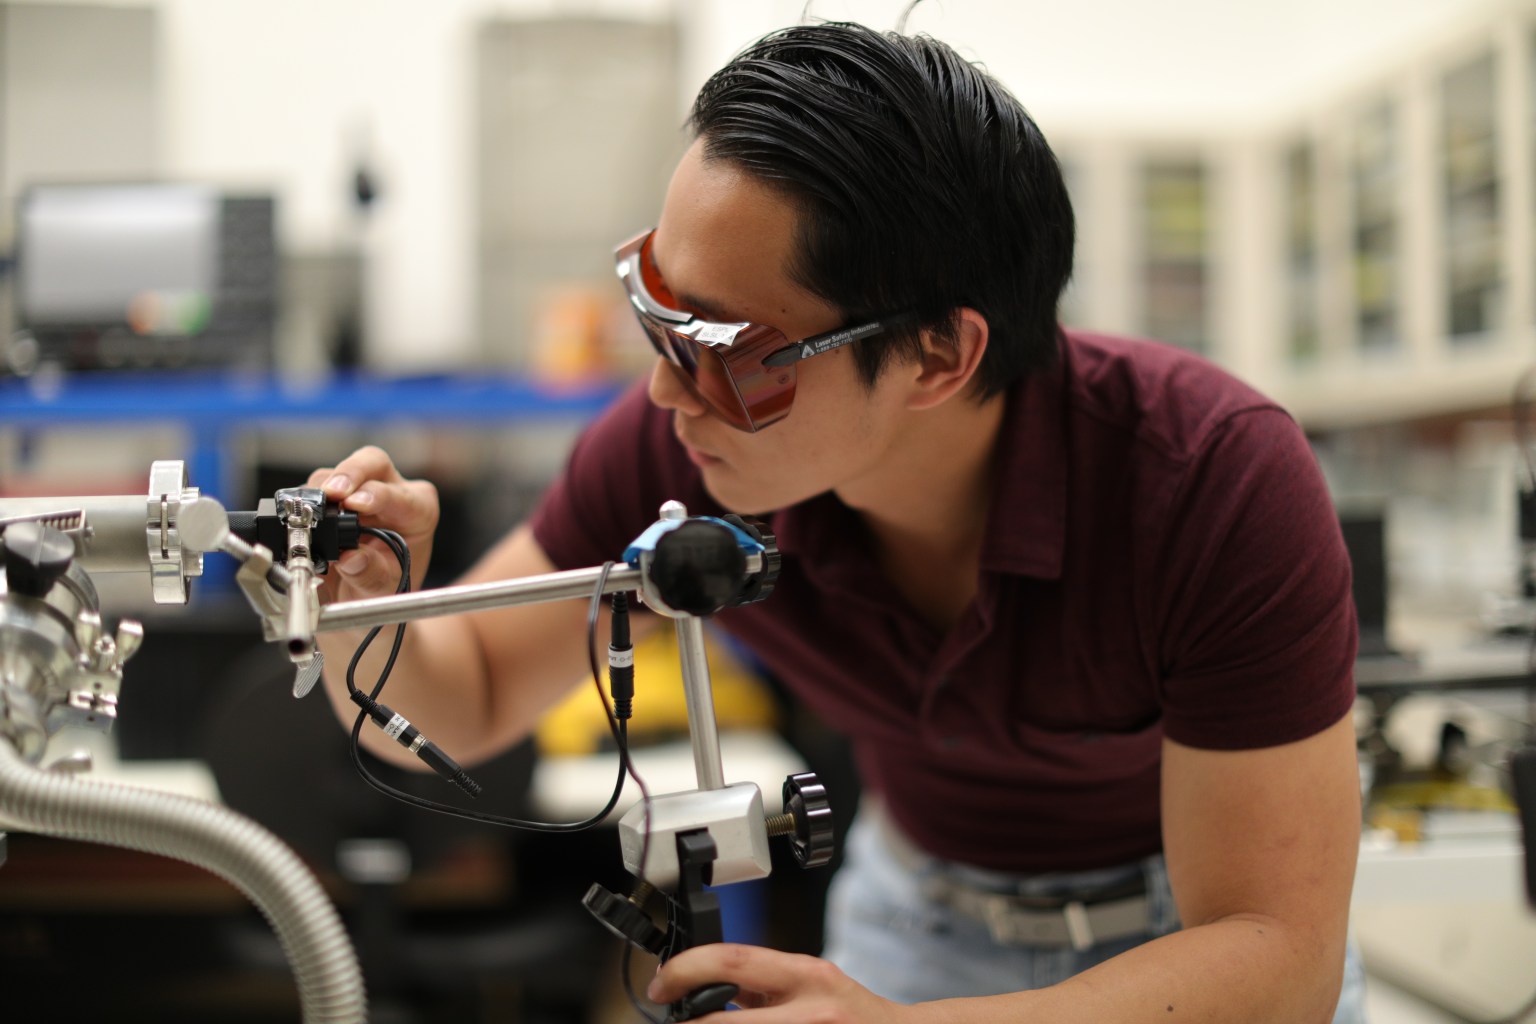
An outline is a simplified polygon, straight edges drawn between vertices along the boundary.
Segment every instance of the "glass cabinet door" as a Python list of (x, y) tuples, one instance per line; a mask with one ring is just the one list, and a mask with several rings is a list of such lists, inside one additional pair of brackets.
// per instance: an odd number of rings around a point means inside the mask
[(1495, 67), (1491, 53), (1452, 69), (1443, 79), (1440, 134), (1442, 173), (1442, 210), (1444, 218), (1443, 272), (1446, 285), (1445, 328), (1454, 343), (1487, 336), (1501, 325), (1504, 297), (1499, 216), (1498, 138), (1496, 128)]
[(1289, 146), (1285, 151), (1284, 164), (1283, 202), (1286, 288), (1284, 295), (1287, 345), (1291, 361), (1298, 364), (1310, 363), (1318, 357), (1320, 346), (1316, 150), (1310, 142), (1302, 141)]
[(1354, 294), (1356, 342), (1362, 353), (1393, 353), (1400, 345), (1400, 232), (1397, 197), (1400, 176), (1399, 129), (1396, 107), (1388, 101), (1369, 109), (1356, 123), (1350, 165), (1350, 194), (1353, 230)]
[(1141, 169), (1142, 331), (1153, 338), (1204, 353), (1208, 346), (1209, 271), (1208, 188), (1206, 167), (1196, 159), (1148, 161)]

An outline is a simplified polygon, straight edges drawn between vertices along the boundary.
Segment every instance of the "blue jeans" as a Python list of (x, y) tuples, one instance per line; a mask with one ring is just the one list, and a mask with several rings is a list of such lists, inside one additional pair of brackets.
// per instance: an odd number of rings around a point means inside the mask
[[(911, 868), (891, 853), (878, 827), (862, 815), (848, 834), (844, 864), (832, 883), (828, 905), (825, 957), (876, 994), (903, 1004), (948, 998), (991, 995), (1051, 986), (1148, 940), (1178, 930), (1179, 921), (1162, 855), (1112, 869), (1033, 876), (1023, 881), (1023, 895), (1055, 895), (1108, 886), (1145, 874), (1150, 907), (1149, 930), (1143, 935), (1103, 942), (1080, 953), (1072, 948), (1010, 946), (995, 942), (985, 924), (924, 897), (924, 876), (938, 869), (985, 884), (1006, 879), (1008, 884), (1020, 885), (1020, 878), (937, 861), (927, 868)], [(1352, 942), (1346, 958), (1344, 984), (1333, 1024), (1364, 1024), (1364, 974)]]

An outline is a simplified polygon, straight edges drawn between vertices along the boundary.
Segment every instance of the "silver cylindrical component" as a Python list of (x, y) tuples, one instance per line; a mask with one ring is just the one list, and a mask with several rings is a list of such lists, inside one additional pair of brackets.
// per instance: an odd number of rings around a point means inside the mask
[(79, 509), (84, 512), (88, 533), (84, 551), (77, 562), (86, 572), (148, 572), (149, 564), (146, 542), (146, 496), (141, 494), (124, 496), (42, 497), (0, 497), (0, 518), (42, 515), (64, 509)]
[(723, 767), (710, 678), (705, 650), (702, 620), (688, 615), (675, 620), (683, 680), (685, 701), (698, 786), (702, 791), (724, 788)]
[(287, 594), (287, 609), (284, 640), (290, 659), (296, 663), (307, 663), (314, 653), (314, 624), (316, 605), (316, 598), (313, 587), (313, 576), (307, 557), (300, 562), (290, 561), (289, 568), (291, 576)]
[(80, 510), (85, 520), (83, 549), (74, 563), (87, 573), (138, 572), (149, 574), (154, 602), (162, 604), (186, 603), (188, 579), (202, 575), (202, 554), (182, 547), (177, 526), (180, 506), (197, 498), (197, 490), (187, 485), (184, 463), (174, 460), (162, 460), (152, 463), (147, 495), (0, 498), (0, 520), (48, 515), (67, 510)]

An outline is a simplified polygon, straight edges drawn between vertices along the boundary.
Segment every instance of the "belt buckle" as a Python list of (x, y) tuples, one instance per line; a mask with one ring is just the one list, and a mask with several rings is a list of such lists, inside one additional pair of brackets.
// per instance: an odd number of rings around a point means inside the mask
[(1035, 945), (1056, 944), (1041, 941), (1043, 937), (1038, 930), (1030, 930), (1025, 920), (1028, 916), (1043, 917), (1048, 914), (1060, 913), (1069, 943), (1076, 952), (1084, 952), (1094, 945), (1094, 938), (1085, 903), (1076, 900), (1070, 901), (1057, 911), (1032, 911), (1019, 905), (1012, 897), (1002, 894), (994, 894), (982, 901), (983, 916), (994, 941), (1007, 945)]
[(1074, 950), (1080, 953), (1089, 950), (1095, 943), (1085, 904), (1080, 901), (1074, 900), (1067, 903), (1062, 910), (1069, 937)]

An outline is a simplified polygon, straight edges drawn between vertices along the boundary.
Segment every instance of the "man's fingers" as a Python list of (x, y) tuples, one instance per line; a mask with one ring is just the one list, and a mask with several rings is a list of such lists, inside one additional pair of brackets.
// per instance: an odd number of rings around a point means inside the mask
[[(771, 998), (776, 994), (792, 991), (803, 983), (805, 972), (823, 963), (812, 958), (748, 945), (721, 943), (691, 948), (669, 960), (661, 969), (648, 990), (649, 997), (660, 1004), (672, 1002), (700, 986), (716, 983), (734, 983), (745, 993), (759, 994)], [(762, 1000), (749, 995), (756, 1005), (762, 1005)]]
[(329, 499), (339, 501), (349, 496), (365, 481), (376, 480), (392, 483), (403, 479), (386, 452), (375, 446), (366, 446), (355, 451), (336, 465), (329, 475), (322, 478), (318, 485), (324, 489)]
[(402, 476), (386, 452), (374, 445), (358, 449), (334, 466), (318, 469), (309, 474), (308, 485), (322, 488), (328, 501), (366, 518), (365, 523), (397, 531), (411, 540), (429, 536), (436, 528), (439, 512), (438, 496), (435, 487), (427, 481), (408, 479)]
[(357, 549), (343, 553), (340, 558), (332, 562), (327, 581), (337, 598), (344, 600), (393, 593), (397, 587), (401, 571), (399, 563), (391, 551), (380, 542), (370, 538), (363, 541)]
[(343, 507), (364, 517), (367, 524), (394, 530), (410, 538), (432, 533), (437, 526), (439, 506), (436, 488), (427, 481), (405, 480), (390, 484), (372, 481), (361, 484), (343, 503)]

